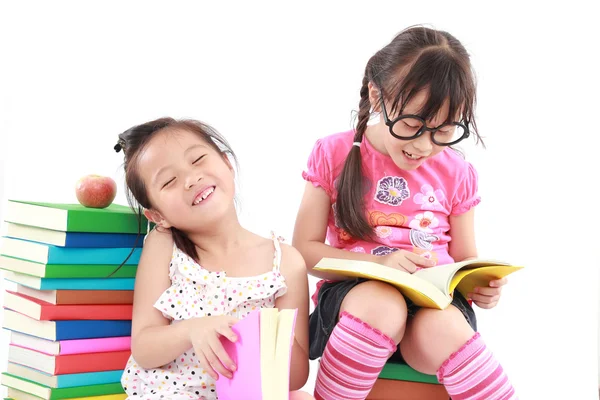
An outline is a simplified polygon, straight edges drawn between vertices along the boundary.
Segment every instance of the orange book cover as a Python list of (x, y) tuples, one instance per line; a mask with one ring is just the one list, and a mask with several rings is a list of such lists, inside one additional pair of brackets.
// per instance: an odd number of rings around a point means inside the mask
[(52, 304), (73, 304), (77, 305), (86, 304), (133, 304), (133, 290), (41, 290), (20, 285), (17, 285), (17, 292)]

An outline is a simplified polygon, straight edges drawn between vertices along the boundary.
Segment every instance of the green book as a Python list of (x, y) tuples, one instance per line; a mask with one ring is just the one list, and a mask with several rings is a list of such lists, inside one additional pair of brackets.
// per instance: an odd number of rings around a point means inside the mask
[(106, 278), (110, 276), (112, 278), (135, 278), (137, 269), (137, 265), (124, 265), (118, 270), (119, 265), (80, 265), (58, 264), (45, 264), (2, 255), (0, 255), (0, 269), (42, 278)]
[(115, 233), (138, 233), (138, 228), (142, 234), (146, 233), (148, 220), (142, 215), (140, 224), (138, 220), (138, 215), (129, 207), (117, 204), (112, 204), (106, 208), (102, 209), (84, 207), (80, 204), (49, 203), (9, 200), (4, 215), (5, 221), (30, 226), (65, 232)]
[(3, 372), (1, 381), (2, 385), (39, 397), (46, 400), (62, 399), (66, 399), (82, 397), (88, 397), (124, 393), (123, 386), (119, 383), (102, 384), (96, 385), (81, 386), (66, 388), (53, 388)]
[(385, 379), (406, 381), (426, 383), (439, 384), (436, 376), (432, 375), (424, 374), (415, 370), (406, 364), (402, 364), (389, 362), (384, 367), (382, 371), (379, 376), (380, 379)]

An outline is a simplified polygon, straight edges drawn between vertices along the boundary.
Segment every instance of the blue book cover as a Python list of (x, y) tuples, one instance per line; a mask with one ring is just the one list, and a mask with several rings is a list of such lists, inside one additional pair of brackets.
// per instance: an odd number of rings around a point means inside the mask
[(119, 383), (123, 373), (123, 370), (104, 371), (96, 372), (55, 375), (53, 375), (26, 366), (8, 362), (9, 373), (14, 373), (14, 375), (37, 382), (42, 378), (46, 382), (49, 380), (54, 380), (54, 384), (47, 386), (57, 388), (67, 388), (81, 386), (115, 383)]
[(57, 388), (64, 388), (71, 387), (92, 385), (112, 383), (116, 383), (120, 382), (124, 370), (116, 370), (114, 371), (106, 371), (87, 373), (57, 375)]
[(144, 235), (128, 234), (95, 233), (68, 232), (66, 234), (64, 247), (87, 248), (127, 248), (131, 249), (132, 247), (141, 248), (143, 244)]
[(13, 331), (54, 341), (66, 340), (85, 339), (127, 336), (131, 336), (131, 320), (71, 320), (49, 321), (38, 321), (5, 308), (4, 312), (7, 318), (3, 323), (3, 328)]
[(55, 325), (56, 340), (64, 340), (79, 339), (98, 338), (124, 336), (131, 336), (131, 320), (63, 320), (61, 321), (53, 321)]
[(135, 278), (42, 278), (15, 273), (7, 271), (4, 273), (6, 280), (39, 290), (134, 290)]
[(45, 264), (82, 264), (109, 265), (120, 264), (129, 256), (125, 264), (130, 265), (138, 265), (141, 254), (142, 248), (90, 248), (62, 247), (24, 240), (6, 237), (2, 237), (0, 248), (0, 253), (3, 255)]
[(66, 232), (10, 223), (6, 222), (5, 225), (5, 236), (13, 238), (63, 247), (92, 248), (123, 248), (142, 247), (145, 235), (143, 234), (115, 233)]

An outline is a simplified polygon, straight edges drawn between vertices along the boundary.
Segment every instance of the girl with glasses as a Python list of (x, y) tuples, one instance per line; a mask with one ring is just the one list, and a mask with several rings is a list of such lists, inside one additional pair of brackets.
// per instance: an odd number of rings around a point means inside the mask
[(479, 140), (474, 117), (476, 87), (468, 53), (460, 42), (449, 33), (421, 27), (413, 27), (403, 31), (368, 60), (360, 91), (358, 118), (355, 129), (318, 139), (308, 161), (308, 167), (303, 176), (307, 183), (296, 221), (293, 244), (303, 255), (310, 273), (321, 278), (313, 298), (316, 307), (310, 318), (310, 359), (321, 358), (315, 391), (316, 399), (365, 399), (387, 360), (404, 363), (421, 372), (436, 375), (453, 399), (515, 399), (515, 392), (501, 366), (478, 333), (472, 303), (482, 308), (492, 308), (497, 304), (505, 279), (490, 282), (488, 287), (479, 287), (466, 298), (456, 291), (451, 305), (445, 310), (419, 308), (392, 286), (382, 282), (321, 273), (311, 269), (323, 257), (373, 261), (411, 273), (419, 269), (477, 258), (474, 230), (474, 207), (480, 202), (477, 171), (452, 146), (472, 136)]

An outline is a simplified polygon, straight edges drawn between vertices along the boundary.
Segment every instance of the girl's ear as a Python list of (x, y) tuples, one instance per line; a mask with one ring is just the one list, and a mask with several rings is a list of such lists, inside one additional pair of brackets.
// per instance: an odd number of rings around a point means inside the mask
[(229, 169), (233, 172), (234, 169), (229, 158), (225, 152), (221, 153), (222, 156), (224, 161), (227, 165)]
[(144, 212), (144, 216), (149, 220), (154, 223), (158, 226), (167, 229), (171, 227), (171, 226), (158, 211), (145, 209)]
[(380, 93), (379, 89), (371, 82), (368, 83), (369, 101), (371, 106), (371, 110), (375, 112), (381, 112), (381, 108)]

